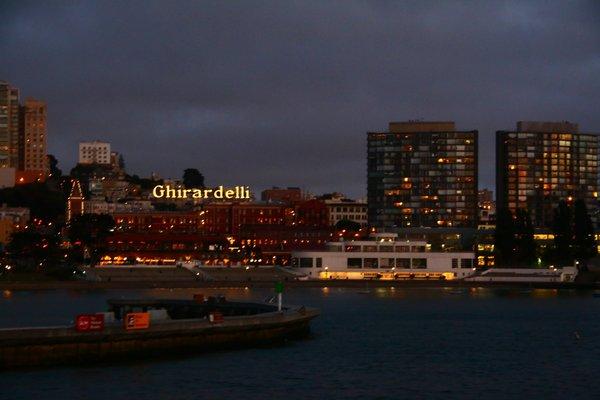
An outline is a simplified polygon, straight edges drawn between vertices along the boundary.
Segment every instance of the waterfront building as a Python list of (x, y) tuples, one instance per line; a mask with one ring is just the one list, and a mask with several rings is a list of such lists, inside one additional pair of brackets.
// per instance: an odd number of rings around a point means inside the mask
[(518, 208), (528, 209), (535, 227), (544, 228), (551, 227), (554, 216), (554, 209), (561, 200), (572, 202), (578, 199), (584, 200), (592, 215), (593, 221), (597, 221), (598, 173), (598, 134), (578, 133), (578, 125), (567, 122), (526, 122), (522, 121), (517, 123), (517, 129), (513, 131), (498, 131), (496, 135), (496, 164), (497, 206), (509, 208), (514, 214)]
[(477, 203), (477, 149), (478, 131), (456, 131), (454, 122), (390, 122), (388, 132), (367, 132), (368, 184), (368, 221), (371, 226), (386, 229), (404, 227), (476, 227), (478, 210)]
[(115, 222), (115, 232), (148, 233), (153, 233), (157, 234), (168, 233), (195, 234), (203, 232), (202, 226), (203, 222), (202, 212), (194, 211), (132, 211), (128, 212), (116, 212), (112, 214)]
[(293, 225), (297, 226), (315, 228), (315, 229), (322, 228), (326, 228), (330, 226), (329, 221), (329, 211), (327, 206), (324, 201), (317, 199), (312, 199), (297, 203), (296, 202), (294, 209), (294, 216)]
[(106, 240), (106, 251), (103, 255), (102, 264), (174, 264), (176, 260), (206, 259), (207, 257), (216, 258), (215, 253), (221, 255), (222, 250), (226, 248), (227, 241), (224, 236), (208, 234), (203, 231), (203, 213), (199, 211), (174, 211), (116, 210), (112, 215), (115, 222), (115, 230)]
[(238, 237), (242, 226), (269, 225), (290, 225), (294, 217), (294, 209), (283, 205), (263, 203), (229, 202), (215, 202), (204, 204), (202, 208), (203, 214), (203, 231), (210, 234), (225, 235)]
[(0, 168), (10, 167), (15, 169), (19, 167), (19, 162), (18, 158), (19, 152), (19, 133), (20, 127), (19, 92), (18, 88), (11, 86), (8, 82), (0, 81)]
[(103, 214), (114, 215), (118, 213), (145, 212), (149, 212), (155, 210), (150, 200), (138, 200), (134, 199), (121, 202), (109, 202), (102, 198), (92, 198), (84, 203), (84, 213), (89, 214)]
[(318, 228), (299, 226), (271, 225), (247, 225), (240, 228), (239, 241), (232, 237), (232, 249), (236, 246), (243, 248), (257, 249), (260, 253), (261, 263), (268, 264), (286, 266), (290, 265), (290, 261), (291, 251), (305, 249), (318, 249), (323, 248), (326, 242), (331, 241), (334, 235), (334, 230), (329, 227), (322, 227)]
[(430, 245), (425, 241), (399, 240), (396, 234), (382, 233), (372, 235), (371, 240), (357, 240), (328, 242), (324, 250), (316, 250), (296, 251), (292, 252), (292, 269), (314, 279), (370, 279), (393, 280), (445, 280), (462, 279), (475, 273), (474, 268), (475, 264), (473, 252), (442, 252), (432, 251)]
[(89, 142), (79, 142), (79, 164), (90, 164), (111, 165), (111, 147), (110, 143), (106, 142), (98, 141), (93, 141)]

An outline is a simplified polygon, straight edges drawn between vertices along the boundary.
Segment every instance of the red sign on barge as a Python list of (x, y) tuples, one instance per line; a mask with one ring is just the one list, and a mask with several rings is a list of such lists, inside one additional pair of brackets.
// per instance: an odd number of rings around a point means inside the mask
[(81, 314), (76, 317), (75, 325), (75, 329), (80, 332), (93, 331), (100, 331), (104, 330), (104, 314)]

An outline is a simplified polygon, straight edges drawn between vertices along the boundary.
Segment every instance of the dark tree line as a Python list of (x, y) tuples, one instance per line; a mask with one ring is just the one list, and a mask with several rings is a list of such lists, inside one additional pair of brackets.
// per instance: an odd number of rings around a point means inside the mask
[(498, 211), (495, 238), (496, 265), (503, 266), (530, 267), (535, 265), (536, 259), (536, 245), (534, 239), (534, 230), (528, 210), (518, 209), (514, 216), (508, 208), (503, 208)]
[(100, 257), (107, 249), (106, 239), (113, 233), (115, 226), (115, 222), (112, 216), (104, 214), (85, 214), (77, 216), (71, 221), (68, 232), (72, 247), (72, 255), (74, 260), (80, 262), (92, 262), (93, 265), (98, 262)]
[(528, 210), (520, 209), (514, 214), (507, 208), (498, 209), (495, 237), (495, 247), (496, 265), (514, 267), (533, 267), (543, 258), (546, 264), (560, 266), (572, 265), (577, 261), (584, 264), (588, 260), (597, 254), (597, 247), (594, 235), (594, 228), (584, 200), (576, 200), (572, 206), (564, 201), (560, 202), (554, 212), (552, 231), (554, 235), (553, 245), (542, 253), (536, 244), (534, 238), (534, 229)]
[(565, 201), (561, 201), (554, 214), (554, 223), (553, 227), (554, 237), (554, 247), (550, 253), (550, 257), (553, 262), (558, 265), (572, 265), (576, 261), (584, 264), (589, 259), (597, 255), (597, 247), (594, 235), (594, 228), (584, 200), (576, 200), (573, 206), (569, 206)]
[(204, 178), (203, 174), (200, 173), (198, 169), (192, 168), (188, 168), (184, 170), (183, 179), (183, 185), (187, 188), (201, 188), (205, 186)]

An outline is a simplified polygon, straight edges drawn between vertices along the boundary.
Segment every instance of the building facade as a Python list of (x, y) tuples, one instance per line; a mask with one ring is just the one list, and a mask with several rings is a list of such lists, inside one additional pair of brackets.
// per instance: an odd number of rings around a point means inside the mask
[(45, 102), (29, 98), (25, 102), (21, 109), (21, 127), (19, 153), (19, 170), (26, 171), (40, 174), (44, 179), (48, 172), (47, 141), (47, 108)]
[(128, 212), (116, 212), (112, 214), (115, 222), (115, 232), (122, 232), (148, 234), (197, 234), (202, 232), (202, 221), (203, 223), (202, 213), (197, 211), (130, 211)]
[(0, 168), (10, 167), (15, 168), (19, 167), (18, 155), (19, 153), (19, 119), (19, 90), (11, 86), (8, 82), (0, 81)]
[[(47, 108), (44, 102), (33, 99), (27, 99), (24, 105), (20, 106), (19, 90), (6, 82), (0, 80), (0, 166), (3, 170), (3, 186), (14, 186), (15, 183), (20, 184), (45, 180), (48, 172), (47, 144)], [(5, 181), (10, 177), (14, 177), (12, 183)]]
[(498, 131), (496, 138), (496, 164), (497, 208), (506, 207), (514, 213), (520, 208), (529, 210), (534, 226), (540, 228), (548, 228), (552, 226), (554, 210), (561, 200), (569, 202), (580, 199), (585, 201), (593, 219), (597, 221), (597, 215), (593, 211), (597, 209), (598, 186), (598, 154), (599, 146), (598, 135), (579, 133), (577, 124), (565, 122), (560, 123), (544, 122), (518, 122), (516, 131)]
[(0, 248), (10, 242), (12, 234), (15, 232), (21, 231), (25, 229), (30, 219), (30, 211), (28, 208), (16, 207), (7, 207), (4, 203), (0, 208)]
[(290, 204), (301, 201), (305, 198), (305, 195), (300, 188), (294, 187), (282, 188), (275, 187), (261, 191), (261, 200), (265, 202), (270, 202)]
[(477, 148), (478, 134), (477, 130), (467, 131), (456, 131), (454, 122), (409, 122), (390, 122), (388, 132), (367, 132), (368, 182), (368, 219), (371, 226), (378, 228), (421, 227), (476, 227), (478, 214), (477, 199), (478, 172), (477, 163)]
[(339, 221), (351, 221), (359, 224), (363, 227), (367, 225), (367, 203), (363, 201), (356, 201), (344, 198), (333, 198), (323, 200), (328, 208), (329, 224), (334, 227)]
[(111, 147), (110, 143), (106, 142), (96, 141), (90, 142), (79, 142), (79, 164), (94, 164), (111, 165)]
[(294, 217), (294, 212), (293, 208), (280, 205), (263, 203), (243, 203), (216, 202), (205, 204), (202, 209), (203, 227), (204, 232), (211, 234), (239, 236), (241, 228), (245, 226), (267, 225), (272, 226), (281, 226), (290, 225)]

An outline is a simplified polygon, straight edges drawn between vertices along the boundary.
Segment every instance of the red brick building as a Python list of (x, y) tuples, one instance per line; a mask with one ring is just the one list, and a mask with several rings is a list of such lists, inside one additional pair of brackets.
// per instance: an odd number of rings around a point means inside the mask
[(115, 232), (144, 233), (177, 233), (194, 234), (201, 233), (203, 224), (202, 213), (197, 211), (149, 211), (145, 212), (114, 213), (113, 216), (116, 225)]
[(265, 202), (273, 202), (278, 203), (291, 204), (302, 201), (304, 199), (304, 195), (300, 188), (293, 187), (283, 188), (273, 187), (273, 188), (262, 191), (261, 196), (261, 200)]
[(227, 263), (255, 259), (262, 263), (288, 265), (290, 251), (295, 249), (319, 247), (333, 237), (333, 232), (328, 223), (329, 219), (326, 205), (320, 200), (308, 200), (292, 205), (257, 203), (214, 203), (204, 205), (202, 211), (159, 211), (114, 213), (113, 217), (116, 225), (115, 232), (107, 241), (108, 255), (122, 258), (127, 257), (130, 262), (136, 258), (154, 260), (191, 258), (209, 260)]
[(269, 226), (263, 225), (247, 225), (241, 228), (239, 244), (243, 248), (255, 249), (260, 253), (265, 264), (289, 265), (290, 254), (292, 250), (307, 249), (316, 249), (324, 247), (325, 243), (334, 237), (334, 233), (332, 229), (328, 227), (314, 228), (299, 226), (281, 226), (273, 225)]
[(301, 226), (315, 228), (322, 228), (329, 227), (329, 213), (328, 208), (324, 201), (315, 199), (303, 201), (295, 204), (295, 219), (294, 221), (297, 226)]
[(242, 203), (214, 203), (203, 206), (202, 216), (204, 223), (204, 233), (226, 235), (237, 237), (239, 235), (241, 227), (247, 225), (291, 225), (294, 217), (293, 209), (285, 206), (272, 204)]

